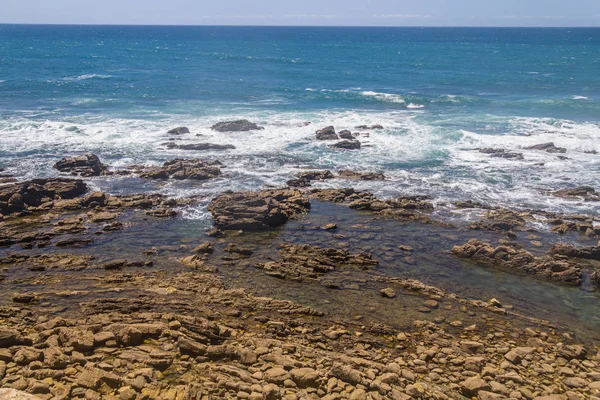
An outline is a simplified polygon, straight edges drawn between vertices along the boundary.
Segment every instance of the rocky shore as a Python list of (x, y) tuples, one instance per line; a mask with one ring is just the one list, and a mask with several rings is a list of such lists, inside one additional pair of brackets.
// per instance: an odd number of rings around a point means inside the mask
[[(94, 154), (64, 157), (53, 165), (59, 173), (77, 176), (10, 182), (0, 186), (0, 393), (2, 399), (426, 399), (526, 399), (549, 400), (600, 399), (600, 340), (579, 337), (569, 326), (519, 310), (501, 299), (466, 296), (405, 274), (393, 274), (381, 264), (417, 268), (430, 249), (383, 239), (381, 223), (410, 228), (428, 240), (427, 232), (437, 230), (455, 245), (445, 247), (443, 255), (463, 268), (478, 268), (593, 292), (600, 288), (600, 230), (596, 216), (560, 215), (534, 210), (512, 210), (473, 203), (439, 204), (431, 197), (415, 195), (386, 199), (353, 188), (327, 189), (309, 187), (315, 182), (334, 180), (386, 180), (384, 173), (364, 171), (298, 171), (285, 188), (221, 193), (211, 198), (171, 198), (157, 194), (117, 195), (92, 190), (82, 178), (127, 174), (143, 180), (205, 182), (223, 178), (224, 165), (215, 160), (175, 159), (158, 167), (136, 166), (116, 171)], [(336, 149), (359, 149), (366, 130), (382, 129), (377, 125), (357, 127), (355, 133), (328, 127), (316, 131), (316, 140), (335, 141)], [(213, 220), (212, 230), (192, 230), (177, 217), (187, 206), (205, 202)], [(477, 210), (481, 218), (462, 225), (441, 218), (439, 209)], [(244, 119), (213, 125), (215, 132), (246, 132), (263, 128)], [(558, 191), (552, 194), (598, 201), (594, 188)], [(311, 219), (315, 207), (323, 203), (345, 210), (343, 217), (325, 212)], [(177, 137), (191, 133), (183, 126), (168, 132)], [(561, 153), (562, 149), (547, 145), (535, 150)], [(483, 149), (493, 157), (514, 157)]]

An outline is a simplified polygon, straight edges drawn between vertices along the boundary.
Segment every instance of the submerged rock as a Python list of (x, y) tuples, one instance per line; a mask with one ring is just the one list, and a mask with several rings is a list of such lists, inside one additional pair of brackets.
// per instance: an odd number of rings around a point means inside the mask
[(228, 121), (220, 122), (212, 126), (211, 129), (220, 132), (238, 132), (256, 130), (261, 130), (265, 127), (260, 126), (245, 119), (240, 120)]
[(108, 169), (108, 167), (100, 161), (99, 157), (93, 154), (85, 154), (87, 155), (66, 157), (55, 163), (54, 168), (62, 172), (67, 172), (73, 175), (77, 175), (85, 177), (94, 176), (99, 176), (106, 173)]
[(335, 131), (335, 128), (332, 126), (328, 126), (315, 132), (317, 140), (338, 140), (339, 138)]
[(487, 148), (483, 148), (478, 150), (480, 151), (478, 152), (490, 155), (491, 157), (500, 158), (510, 159), (523, 160), (524, 158), (522, 153), (518, 153), (509, 151), (504, 149)]
[(385, 176), (383, 173), (361, 172), (354, 171), (348, 170), (338, 170), (338, 177), (346, 179), (354, 179), (370, 181), (373, 180), (385, 180)]
[(523, 149), (530, 150), (535, 150), (544, 151), (550, 153), (566, 153), (566, 148), (558, 147), (555, 146), (554, 142), (547, 142), (549, 143), (544, 143), (526, 147)]
[(343, 140), (327, 147), (334, 149), (356, 150), (361, 148), (361, 142), (357, 140)]
[(495, 248), (489, 243), (472, 238), (469, 242), (461, 246), (455, 246), (452, 250), (452, 254), (464, 258), (471, 259), (483, 265), (495, 266), (511, 270), (519, 271), (549, 279), (570, 284), (577, 285), (581, 284), (581, 269), (575, 263), (550, 257), (536, 257), (526, 250), (508, 246), (499, 246)]
[(232, 230), (259, 231), (274, 228), (284, 224), (287, 220), (308, 212), (310, 208), (310, 202), (300, 191), (291, 189), (277, 189), (257, 192), (226, 192), (218, 196), (211, 201), (208, 208), (212, 215), (217, 229)]
[(218, 161), (214, 162), (208, 162), (198, 159), (175, 159), (171, 161), (165, 162), (162, 167), (151, 169), (140, 174), (140, 177), (150, 179), (167, 179), (169, 178), (179, 180), (189, 179), (192, 180), (205, 180), (217, 177), (221, 174), (221, 169), (217, 166), (221, 164)]
[(235, 146), (230, 144), (223, 145), (210, 143), (198, 143), (178, 145), (175, 143), (170, 142), (165, 145), (168, 149), (191, 150), (199, 151), (212, 150), (224, 150), (235, 149)]
[(169, 134), (178, 135), (185, 134), (189, 134), (190, 132), (190, 130), (186, 127), (178, 127), (172, 129), (167, 132)]

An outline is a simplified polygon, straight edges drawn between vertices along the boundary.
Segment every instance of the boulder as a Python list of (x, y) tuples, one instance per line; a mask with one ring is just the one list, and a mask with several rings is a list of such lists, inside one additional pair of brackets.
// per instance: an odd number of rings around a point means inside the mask
[(335, 128), (332, 126), (328, 126), (315, 132), (317, 140), (338, 140), (339, 138), (335, 131)]
[(566, 148), (556, 147), (554, 143), (555, 142), (547, 142), (549, 143), (544, 143), (526, 147), (523, 149), (530, 150), (535, 150), (544, 151), (550, 153), (566, 153)]
[(21, 333), (15, 330), (7, 328), (0, 327), (0, 348), (7, 348), (15, 346), (24, 345), (30, 342), (24, 338)]
[(307, 187), (311, 186), (311, 182), (309, 179), (303, 178), (299, 178), (295, 179), (287, 180), (286, 184), (290, 187)]
[(310, 181), (315, 180), (323, 180), (330, 179), (334, 178), (334, 175), (329, 170), (326, 170), (322, 171), (308, 171), (300, 172), (296, 173), (296, 177), (300, 179), (305, 179)]
[(374, 180), (385, 180), (385, 175), (381, 173), (364, 172), (360, 172), (348, 170), (341, 170), (337, 172), (339, 177), (345, 179), (353, 179), (369, 181)]
[(348, 130), (343, 130), (338, 133), (339, 138), (344, 139), (352, 140), (354, 139), (354, 135)]
[(108, 167), (100, 161), (99, 157), (93, 154), (85, 154), (87, 155), (66, 157), (55, 163), (54, 168), (62, 172), (67, 172), (73, 175), (77, 175), (85, 177), (102, 175), (106, 173), (108, 169)]
[(327, 146), (332, 149), (356, 150), (361, 148), (361, 142), (357, 140), (343, 140), (331, 145)]
[(171, 129), (166, 133), (174, 135), (189, 134), (190, 132), (190, 130), (186, 127), (179, 127)]
[(477, 395), (480, 391), (491, 391), (491, 387), (489, 383), (477, 376), (466, 379), (461, 385), (462, 394), (470, 398)]
[(218, 196), (211, 201), (208, 208), (212, 215), (217, 228), (225, 230), (236, 230), (255, 231), (268, 230), (282, 225), (290, 219), (306, 213), (310, 208), (310, 202), (300, 191), (291, 189), (279, 189), (275, 190), (266, 190), (258, 192), (226, 192)]
[(241, 119), (239, 120), (220, 122), (212, 126), (211, 129), (220, 132), (239, 132), (255, 130), (261, 130), (265, 128), (260, 126), (245, 119)]

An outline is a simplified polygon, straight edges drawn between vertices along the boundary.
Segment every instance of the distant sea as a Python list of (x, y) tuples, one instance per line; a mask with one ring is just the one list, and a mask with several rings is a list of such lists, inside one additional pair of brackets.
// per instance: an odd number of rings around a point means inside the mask
[[(390, 178), (383, 182), (325, 181), (315, 186), (358, 186), (384, 197), (400, 194), (429, 194), (442, 201), (470, 199), (513, 207), (536, 207), (557, 211), (599, 213), (592, 204), (563, 200), (547, 195), (547, 190), (584, 185), (599, 186), (600, 142), (600, 29), (388, 28), (82, 26), (0, 25), (0, 166), (20, 179), (56, 175), (50, 164), (66, 155), (93, 152), (110, 165), (157, 164), (176, 157), (219, 159), (227, 166), (225, 178), (202, 184), (172, 183), (145, 188), (170, 195), (214, 194), (227, 189), (249, 189), (282, 185), (300, 169), (348, 169), (383, 172)], [(360, 139), (364, 147), (357, 151), (333, 151), (314, 139), (314, 130), (328, 125), (351, 130), (361, 125), (381, 124), (385, 128)], [(186, 125), (191, 131), (182, 141), (234, 144), (235, 150), (194, 152), (169, 150), (160, 144), (168, 140), (167, 129)], [(243, 117), (266, 127), (261, 131), (225, 134), (209, 130), (215, 122)], [(129, 178), (97, 178), (91, 184), (112, 192), (135, 191), (149, 184)], [(497, 148), (524, 154), (522, 160), (499, 158), (478, 152), (478, 148)], [(523, 149), (546, 141), (568, 150), (564, 155)], [(202, 218), (206, 214), (202, 209), (188, 211), (189, 218)]]

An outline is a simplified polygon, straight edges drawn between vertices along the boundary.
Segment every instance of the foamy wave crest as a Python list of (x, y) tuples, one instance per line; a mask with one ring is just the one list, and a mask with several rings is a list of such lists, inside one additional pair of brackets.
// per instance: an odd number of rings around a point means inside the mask
[(69, 81), (79, 81), (91, 79), (109, 79), (113, 77), (111, 75), (95, 74), (83, 74), (85, 75), (81, 75), (72, 77), (67, 77), (62, 80)]
[(373, 98), (379, 101), (384, 102), (403, 104), (407, 103), (400, 95), (387, 93), (378, 92), (370, 91), (363, 91), (359, 93), (362, 95), (369, 98)]

